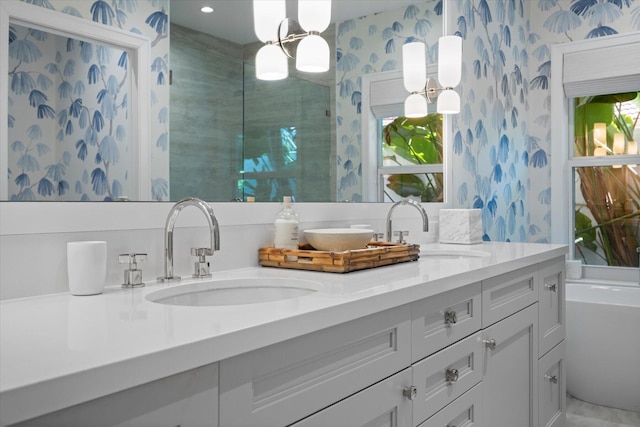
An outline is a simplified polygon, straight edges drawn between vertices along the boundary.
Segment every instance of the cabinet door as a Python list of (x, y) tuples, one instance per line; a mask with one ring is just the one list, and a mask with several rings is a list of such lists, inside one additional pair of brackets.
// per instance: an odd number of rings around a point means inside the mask
[(418, 427), (452, 427), (456, 426), (473, 427), (478, 427), (483, 426), (481, 412), (482, 390), (482, 382), (464, 394), (423, 423)]
[(412, 362), (415, 362), (481, 329), (482, 324), (481, 317), (481, 284), (478, 282), (473, 284), (418, 301), (411, 304), (412, 326)]
[(533, 265), (487, 279), (482, 281), (482, 318), (483, 328), (491, 325), (514, 313), (534, 303), (538, 300), (538, 265)]
[(540, 265), (539, 276), (540, 283), (539, 290), (539, 356), (542, 356), (563, 340), (565, 335), (565, 280), (564, 257), (544, 263)]
[(565, 425), (566, 415), (566, 375), (564, 367), (565, 353), (565, 348), (564, 341), (563, 341), (555, 347), (539, 360), (539, 427), (561, 427)]
[(411, 373), (409, 368), (368, 388), (292, 425), (292, 427), (382, 427), (411, 427), (411, 400), (403, 395), (403, 390), (411, 385)]
[(259, 427), (288, 425), (320, 410), (410, 366), (410, 308), (408, 304), (237, 356), (220, 362), (220, 426)]
[(482, 356), (483, 352), (482, 333), (478, 332), (417, 363), (412, 366), (414, 384), (417, 390), (417, 396), (414, 401), (413, 412), (414, 425), (421, 423), (482, 380)]
[(483, 400), (483, 418), (485, 425), (493, 427), (538, 427), (538, 365), (537, 304), (533, 304), (486, 329), (483, 333), (485, 346), (484, 355)]
[(16, 425), (24, 426), (61, 427), (177, 427), (214, 427), (218, 425), (218, 364), (214, 363), (94, 400), (33, 419)]

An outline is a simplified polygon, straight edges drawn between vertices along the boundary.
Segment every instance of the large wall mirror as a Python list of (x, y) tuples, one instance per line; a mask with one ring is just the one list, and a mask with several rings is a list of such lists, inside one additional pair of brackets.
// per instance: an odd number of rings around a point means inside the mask
[(116, 200), (121, 197), (140, 199), (149, 193), (148, 115), (149, 77), (140, 70), (149, 70), (149, 40), (132, 32), (107, 27), (68, 13), (61, 14), (44, 7), (37, 7), (18, 1), (6, 1), (0, 4), (0, 20), (3, 30), (0, 36), (0, 85), (5, 88), (0, 105), (0, 114), (3, 118), (0, 129), (0, 200), (21, 201), (56, 201), (93, 200), (89, 193), (103, 200)]
[[(207, 15), (200, 12), (201, 0), (166, 0), (170, 39), (169, 64), (172, 73), (162, 75), (169, 85), (170, 101), (159, 124), (168, 130), (157, 139), (135, 134), (140, 131), (126, 127), (139, 122), (126, 115), (123, 124), (112, 119), (110, 132), (103, 149), (92, 143), (97, 137), (84, 129), (95, 116), (69, 107), (64, 127), (57, 112), (55, 118), (57, 130), (50, 137), (27, 125), (23, 134), (53, 141), (67, 130), (67, 122), (71, 122), (73, 138), (67, 155), (43, 165), (44, 176), (56, 174), (56, 161), (65, 167), (66, 185), (57, 180), (51, 189), (45, 182), (41, 190), (47, 197), (40, 197), (37, 183), (13, 170), (0, 181), (2, 200), (16, 200), (16, 188), (30, 189), (33, 200), (177, 200), (185, 196), (196, 196), (212, 202), (237, 200), (278, 201), (285, 194), (292, 194), (299, 202), (376, 201), (363, 192), (363, 144), (372, 144), (362, 139), (362, 77), (367, 74), (388, 73), (401, 69), (401, 46), (407, 40), (417, 38), (427, 43), (429, 63), (437, 59), (437, 40), (442, 34), (442, 0), (419, 1), (333, 0), (332, 26), (321, 34), (331, 45), (331, 69), (325, 73), (315, 74), (296, 72), (294, 60), (289, 61), (290, 76), (285, 80), (272, 82), (256, 80), (253, 59), (259, 46), (253, 28), (252, 2), (247, 0), (211, 0), (215, 12)], [(20, 143), (11, 148), (12, 140), (21, 140), (24, 154), (27, 147), (24, 138), (4, 138), (7, 127), (0, 127), (5, 143), (0, 154), (0, 168), (10, 170), (11, 154), (20, 156)], [(82, 64), (82, 55), (87, 55), (84, 37), (49, 28), (64, 39), (41, 46), (67, 45), (69, 36), (77, 37), (78, 64)], [(72, 177), (72, 164), (81, 154), (95, 164)], [(108, 111), (115, 117), (116, 107), (135, 105), (135, 95), (121, 95)], [(166, 147), (168, 157), (160, 160), (136, 142), (146, 138), (149, 148)], [(105, 76), (114, 78), (105, 88), (114, 92), (122, 77), (100, 65)], [(296, 1), (288, 0), (286, 16), (297, 18)], [(34, 25), (33, 32), (26, 28), (19, 30), (38, 41), (40, 26)], [(44, 103), (35, 102), (34, 114), (48, 114)], [(30, 149), (34, 154), (47, 151), (39, 140)], [(158, 170), (167, 175), (165, 179), (150, 179), (148, 174)], [(52, 47), (40, 51), (54, 55), (64, 49)], [(112, 50), (116, 70), (122, 54)], [(95, 45), (92, 55), (104, 55), (105, 50)], [(126, 148), (117, 144), (123, 141), (137, 141)], [(103, 88), (93, 98), (105, 100)], [(4, 44), (3, 58), (11, 57)], [(150, 122), (157, 127), (158, 117), (151, 117)], [(13, 24), (25, 24), (19, 19), (11, 18)], [(21, 167), (30, 165), (28, 159), (19, 163)], [(133, 166), (119, 169), (127, 161)], [(380, 126), (390, 122), (380, 118)], [(3, 43), (11, 42), (4, 33)], [(13, 108), (4, 101), (6, 111)], [(399, 104), (396, 115), (403, 113)], [(83, 123), (82, 134), (76, 137)]]

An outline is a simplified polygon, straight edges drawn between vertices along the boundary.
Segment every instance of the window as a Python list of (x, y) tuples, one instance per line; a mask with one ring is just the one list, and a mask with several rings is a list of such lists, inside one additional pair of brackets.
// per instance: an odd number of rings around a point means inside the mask
[(267, 138), (266, 144), (257, 152), (244, 151), (244, 178), (239, 181), (239, 190), (245, 197), (252, 196), (261, 201), (280, 201), (284, 195), (291, 196), (293, 201), (297, 200), (297, 182), (300, 172), (300, 165), (298, 161), (298, 149), (296, 141), (297, 127), (287, 127), (275, 132), (265, 131), (272, 138)]
[(639, 171), (640, 157), (637, 152), (637, 142), (640, 138), (638, 127), (640, 120), (640, 69), (637, 65), (637, 59), (640, 55), (640, 33), (631, 33), (552, 46), (551, 75), (558, 76), (551, 81), (551, 188), (552, 196), (551, 236), (555, 243), (570, 243), (570, 258), (579, 259), (592, 266), (584, 270), (587, 275), (606, 277), (611, 280), (638, 280), (638, 254), (635, 249), (640, 245), (640, 184)]
[(640, 245), (640, 168), (628, 155), (638, 154), (636, 139), (640, 139), (640, 91), (620, 94), (612, 94), (574, 98), (573, 103), (574, 128), (573, 153), (567, 163), (573, 182), (574, 233), (572, 237), (574, 244), (574, 258), (582, 260), (585, 264), (627, 267), (638, 267), (636, 248)]
[(380, 196), (380, 200), (393, 202), (409, 197), (414, 198), (422, 202), (443, 202), (443, 156), (442, 115), (434, 113), (422, 118), (411, 119), (401, 116), (383, 119), (379, 119), (380, 126), (377, 140), (378, 166), (378, 177)]
[[(363, 201), (394, 202), (401, 199), (410, 198), (423, 202), (444, 203), (447, 199), (446, 182), (450, 182), (445, 165), (447, 150), (444, 143), (447, 127), (447, 118), (435, 112), (435, 103), (429, 105), (430, 114), (423, 118), (411, 119), (402, 116), (405, 98), (408, 94), (404, 88), (401, 72), (367, 74), (363, 77), (362, 118), (362, 155)], [(428, 67), (428, 73), (432, 78), (435, 73), (435, 67)]]

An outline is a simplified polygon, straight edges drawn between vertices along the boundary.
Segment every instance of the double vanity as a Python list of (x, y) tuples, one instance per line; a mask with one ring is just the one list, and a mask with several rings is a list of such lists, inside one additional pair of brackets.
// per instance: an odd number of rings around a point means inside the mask
[(567, 246), (518, 243), (484, 243), (475, 245), (423, 245), (419, 261), (343, 274), (339, 274), (256, 267), (214, 273), (210, 279), (184, 279), (178, 283), (149, 283), (141, 288), (107, 287), (102, 295), (85, 297), (62, 294), (3, 301), (0, 310), (0, 425), (85, 426), (345, 426), (382, 425), (405, 426), (564, 426), (564, 257)]

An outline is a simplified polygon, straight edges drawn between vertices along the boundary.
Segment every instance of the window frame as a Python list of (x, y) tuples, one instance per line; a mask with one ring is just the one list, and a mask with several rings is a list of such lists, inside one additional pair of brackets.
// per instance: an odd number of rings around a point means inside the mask
[[(404, 101), (409, 94), (402, 83), (402, 71), (396, 71), (367, 74), (362, 78), (361, 149), (362, 168), (363, 202), (384, 202), (382, 183), (384, 174), (442, 173), (444, 185), (443, 194), (444, 202), (424, 202), (442, 209), (450, 204), (451, 196), (452, 177), (450, 164), (452, 155), (449, 141), (451, 141), (451, 120), (448, 115), (443, 115), (443, 154), (444, 160), (442, 164), (438, 164), (403, 166), (382, 166), (382, 160), (379, 156), (378, 143), (378, 119), (388, 117), (393, 111), (402, 115)], [(427, 77), (437, 79), (437, 65), (428, 65), (427, 70)], [(430, 103), (429, 111), (435, 113), (435, 103)]]
[[(640, 45), (640, 32), (553, 45), (551, 49), (551, 73), (553, 77), (550, 82), (551, 102), (551, 238), (552, 243), (569, 244), (569, 253), (566, 259), (575, 259), (575, 245), (573, 241), (575, 225), (574, 210), (575, 191), (574, 180), (574, 169), (581, 167), (608, 166), (623, 164), (640, 164), (640, 155), (625, 155), (594, 157), (584, 157), (574, 156), (573, 102), (575, 97), (594, 95), (598, 93), (618, 93), (627, 90), (640, 90), (637, 86), (633, 89), (628, 85), (631, 80), (628, 75), (612, 76), (603, 71), (592, 73), (582, 79), (580, 93), (576, 93), (574, 75), (567, 78), (565, 65), (568, 57), (575, 64), (577, 57), (587, 59), (592, 52), (601, 49), (625, 50), (628, 46), (637, 49)], [(615, 277), (620, 277), (620, 270), (637, 270), (633, 268), (602, 266), (588, 266), (593, 270), (606, 270)], [(633, 56), (627, 56), (621, 61), (629, 63), (635, 60)], [(567, 95), (566, 88), (572, 93)]]

